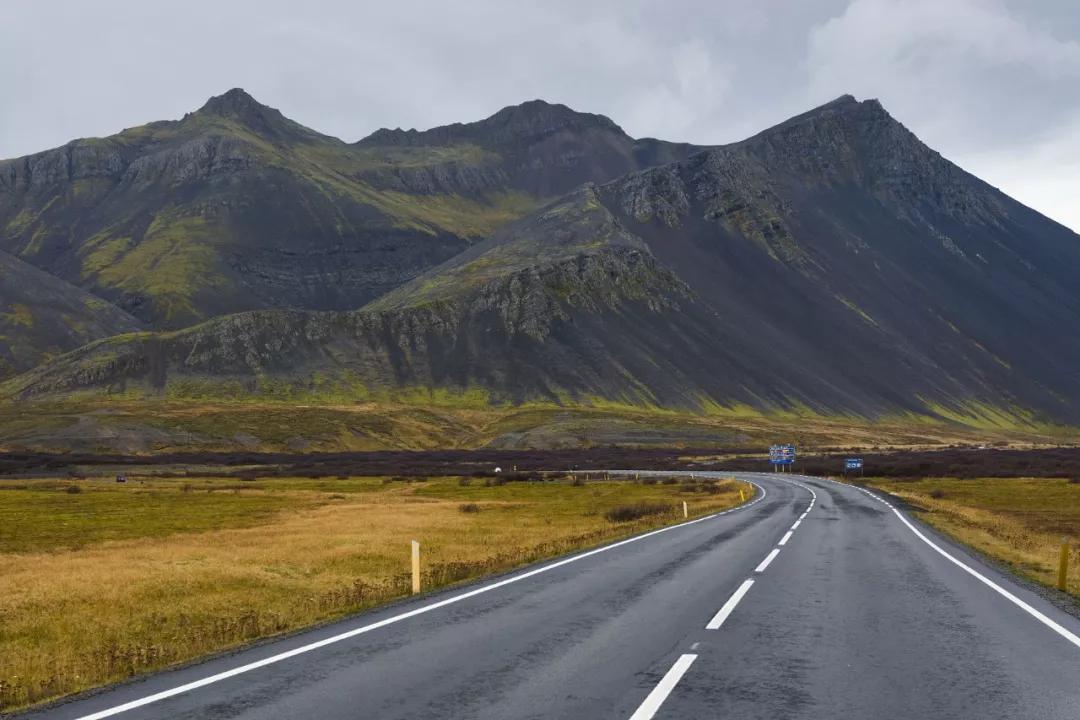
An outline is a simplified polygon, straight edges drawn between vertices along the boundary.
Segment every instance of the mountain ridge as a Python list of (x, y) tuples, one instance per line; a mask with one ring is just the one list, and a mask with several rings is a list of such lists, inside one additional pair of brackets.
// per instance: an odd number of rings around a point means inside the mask
[[(542, 127), (546, 104), (508, 110), (472, 125), (501, 130), (486, 150), (472, 141), (430, 148), (349, 144), (298, 124), (237, 88), (217, 96), (179, 120), (149, 123), (108, 137), (73, 141), (66, 146), (0, 162), (0, 249), (128, 311), (154, 329), (177, 329), (224, 313), (277, 307), (319, 310), (352, 310), (444, 260), (553, 196), (568, 191), (585, 180), (606, 179), (645, 165), (630, 149), (633, 141), (620, 134), (617, 147), (607, 147), (612, 128), (562, 106), (559, 117), (579, 119), (537, 139), (528, 128)], [(599, 126), (604, 138), (578, 137), (578, 131), (594, 133)]]
[(24, 398), (83, 390), (150, 394), (222, 387), (257, 395), (269, 388), (303, 394), (326, 388), (357, 397), (421, 387), (467, 393), (480, 388), (498, 402), (605, 400), (695, 409), (745, 406), (873, 417), (911, 413), (949, 416), (982, 406), (1019, 418), (1078, 419), (1072, 400), (1080, 396), (1080, 380), (1066, 358), (1080, 356), (1080, 338), (1059, 332), (1080, 318), (1080, 294), (1066, 280), (1080, 261), (1079, 237), (962, 170), (925, 145), (876, 103), (844, 96), (734, 144), (701, 149), (663, 165), (635, 170), (602, 183), (585, 183), (349, 312), (256, 312), (209, 321), (187, 331), (96, 343), (6, 383), (4, 393)]

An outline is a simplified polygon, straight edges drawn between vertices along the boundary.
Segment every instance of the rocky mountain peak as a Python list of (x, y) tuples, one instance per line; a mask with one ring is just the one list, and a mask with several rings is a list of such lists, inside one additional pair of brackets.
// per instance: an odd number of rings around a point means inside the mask
[(184, 121), (192, 119), (203, 120), (218, 118), (237, 123), (265, 137), (282, 139), (300, 136), (318, 134), (288, 119), (278, 110), (262, 104), (241, 88), (234, 88), (222, 94), (212, 97), (198, 110), (185, 116)]
[(515, 105), (507, 106), (485, 119), (468, 123), (456, 123), (423, 131), (383, 128), (360, 140), (356, 145), (365, 146), (394, 145), (411, 146), (429, 146), (451, 144), (457, 142), (478, 142), (483, 145), (499, 145), (514, 144), (539, 138), (564, 130), (581, 131), (597, 128), (627, 137), (623, 130), (606, 116), (576, 111), (565, 105), (537, 99)]
[(600, 128), (624, 135), (623, 129), (604, 115), (576, 111), (563, 104), (554, 104), (538, 99), (506, 107), (479, 123), (488, 128), (499, 128), (516, 136), (531, 135), (540, 135), (564, 129), (577, 129)]
[(210, 114), (234, 118), (246, 118), (262, 116), (268, 113), (274, 113), (280, 116), (279, 112), (261, 104), (242, 88), (233, 88), (223, 94), (211, 97), (206, 102), (197, 112), (201, 114)]

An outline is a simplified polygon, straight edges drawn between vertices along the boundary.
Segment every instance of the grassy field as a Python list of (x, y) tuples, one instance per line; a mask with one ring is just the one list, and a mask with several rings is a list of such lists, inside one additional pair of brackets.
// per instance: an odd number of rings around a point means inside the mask
[(159, 479), (132, 477), (123, 485), (109, 479), (0, 481), (0, 712), (78, 691), (367, 608), (407, 594), (409, 586), (409, 541), (421, 541), (424, 588), (439, 587), (592, 545), (680, 519), (683, 499), (694, 516), (738, 504), (741, 483), (575, 482), (568, 480), (504, 483), (480, 479), (442, 478), (409, 482), (384, 478), (238, 480), (217, 478)]
[(1071, 483), (1064, 479), (997, 478), (971, 479), (927, 478), (914, 481), (905, 481), (868, 479), (867, 484), (901, 497), (914, 507), (919, 518), (961, 542), (1005, 563), (1019, 573), (1040, 583), (1056, 585), (1060, 546), (1063, 536), (1071, 539), (1070, 569), (1067, 590), (1080, 602), (1080, 483)]
[(647, 447), (728, 447), (765, 446), (778, 441), (793, 442), (808, 450), (828, 446), (871, 448), (938, 448), (951, 445), (1050, 445), (1080, 441), (1080, 429), (1037, 426), (991, 427), (912, 417), (876, 420), (805, 413), (762, 413), (746, 408), (715, 408), (699, 413), (601, 403), (564, 406), (536, 403), (513, 407), (489, 404), (484, 397), (418, 394), (411, 402), (373, 401), (369, 402), (272, 400), (209, 401), (174, 399), (75, 398), (62, 402), (0, 402), (0, 451), (25, 449), (94, 452), (150, 453), (181, 449), (239, 451), (361, 451), (387, 449), (408, 450), (493, 447), (503, 449), (583, 447), (617, 445)]

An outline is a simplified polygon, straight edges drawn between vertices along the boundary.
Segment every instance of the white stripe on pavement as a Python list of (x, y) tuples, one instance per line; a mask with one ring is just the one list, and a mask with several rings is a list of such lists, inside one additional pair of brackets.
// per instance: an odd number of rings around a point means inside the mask
[(675, 687), (681, 678), (697, 658), (697, 655), (685, 654), (678, 658), (659, 683), (646, 698), (630, 718), (630, 720), (649, 720), (654, 717), (656, 713)]
[(756, 573), (760, 573), (764, 571), (780, 552), (780, 548), (774, 548), (758, 566), (755, 570)]
[(706, 626), (706, 630), (718, 630), (754, 583), (754, 580), (748, 579), (738, 588), (712, 619)]

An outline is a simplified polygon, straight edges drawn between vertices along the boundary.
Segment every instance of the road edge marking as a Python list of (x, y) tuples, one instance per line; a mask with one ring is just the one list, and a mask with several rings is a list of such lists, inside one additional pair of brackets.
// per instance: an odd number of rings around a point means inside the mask
[(906, 526), (921, 540), (946, 559), (960, 568), (1014, 604), (1018, 607), (1080, 649), (1080, 637), (1044, 614), (1040, 611), (958, 559), (954, 557), (931, 540), (908, 520), (899, 510), (890, 503), (867, 489), (834, 480), (830, 478), (817, 478), (845, 487), (853, 488), (862, 492), (891, 509), (896, 516)]
[(892, 508), (895, 515), (920, 539), (945, 558), (1022, 609), (1036, 619), (1080, 649), (1080, 637), (1053, 620), (1037, 609), (969, 566), (952, 556), (929, 539), (901, 514), (898, 509)]

